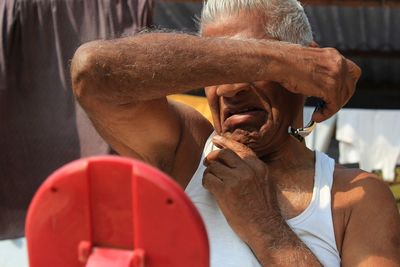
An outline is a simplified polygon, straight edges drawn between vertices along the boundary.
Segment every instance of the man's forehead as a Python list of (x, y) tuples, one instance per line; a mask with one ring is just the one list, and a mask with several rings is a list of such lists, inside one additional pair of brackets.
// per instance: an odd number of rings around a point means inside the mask
[(245, 38), (268, 39), (272, 39), (271, 37), (267, 36), (265, 28), (268, 22), (266, 17), (258, 12), (251, 12), (248, 11), (244, 12), (239, 12), (236, 14), (222, 15), (216, 19), (211, 23), (202, 26), (202, 36), (207, 37), (228, 37)]

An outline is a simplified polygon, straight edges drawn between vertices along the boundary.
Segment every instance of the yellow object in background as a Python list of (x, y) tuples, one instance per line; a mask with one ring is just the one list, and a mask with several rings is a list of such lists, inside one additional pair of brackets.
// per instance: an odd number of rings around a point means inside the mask
[(397, 165), (395, 172), (396, 173), (395, 182), (389, 186), (396, 200), (399, 211), (400, 213), (400, 167), (398, 166)]
[(390, 188), (393, 194), (396, 199), (397, 205), (399, 211), (400, 213), (400, 184), (394, 184), (390, 186)]
[(400, 184), (393, 184), (395, 185), (391, 185), (390, 188), (394, 195), (397, 201), (400, 201)]
[(171, 95), (167, 98), (178, 102), (183, 103), (194, 108), (195, 109), (199, 112), (212, 123), (213, 123), (210, 109), (206, 98), (204, 97), (187, 95), (179, 94), (175, 95)]

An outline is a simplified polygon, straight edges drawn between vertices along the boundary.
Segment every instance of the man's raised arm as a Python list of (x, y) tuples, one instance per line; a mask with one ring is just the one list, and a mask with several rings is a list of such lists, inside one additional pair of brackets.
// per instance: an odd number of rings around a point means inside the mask
[(184, 92), (190, 89), (213, 85), (241, 82), (249, 82), (263, 80), (270, 80), (280, 83), (288, 90), (297, 93), (322, 98), (327, 104), (325, 109), (314, 119), (321, 121), (331, 116), (345, 104), (354, 92), (355, 85), (360, 75), (360, 70), (355, 64), (344, 58), (334, 49), (308, 48), (286, 43), (258, 40), (238, 40), (227, 38), (205, 38), (183, 34), (161, 33), (151, 33), (110, 41), (96, 41), (83, 45), (77, 52), (72, 63), (72, 74), (74, 90), (79, 99), (88, 93), (103, 97), (121, 104), (160, 98), (172, 93)]

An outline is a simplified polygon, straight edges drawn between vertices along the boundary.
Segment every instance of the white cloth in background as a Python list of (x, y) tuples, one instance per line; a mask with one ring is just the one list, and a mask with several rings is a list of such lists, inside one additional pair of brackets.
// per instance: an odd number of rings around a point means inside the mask
[(29, 267), (28, 263), (27, 246), (25, 238), (17, 238), (19, 239), (0, 240), (0, 267)]
[[(333, 137), (336, 120), (337, 115), (336, 114), (329, 119), (317, 124), (313, 131), (310, 135), (305, 138), (306, 145), (309, 149), (313, 150), (317, 150), (323, 152), (327, 152), (332, 138)], [(310, 121), (312, 115), (316, 107), (304, 107), (303, 117), (304, 125), (307, 125)]]
[[(340, 257), (337, 249), (336, 244), (333, 226), (331, 206), (331, 190), (335, 163), (332, 159), (320, 152), (316, 152), (314, 186), (312, 199), (308, 207), (299, 215), (291, 219), (287, 220), (288, 224), (299, 237), (310, 249), (325, 267), (336, 267), (340, 266)], [(197, 169), (185, 191), (191, 199), (201, 214), (207, 230), (210, 244), (210, 267), (259, 267), (261, 266), (251, 250), (236, 234), (229, 225), (213, 197), (202, 185), (202, 180), (205, 167), (203, 164), (203, 158), (216, 148), (211, 141), (211, 135), (204, 148), (202, 159)]]
[(395, 177), (395, 165), (400, 162), (400, 110), (382, 110), (360, 109), (343, 109), (338, 113), (336, 137), (339, 142), (339, 153), (340, 151), (339, 161), (341, 164), (354, 163), (359, 163), (361, 169), (368, 171), (378, 170), (382, 170), (383, 178), (387, 181), (393, 181)]

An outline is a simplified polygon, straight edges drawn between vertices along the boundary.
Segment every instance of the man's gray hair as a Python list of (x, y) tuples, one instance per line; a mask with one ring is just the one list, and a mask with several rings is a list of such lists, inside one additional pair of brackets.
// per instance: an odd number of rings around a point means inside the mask
[(217, 22), (219, 18), (238, 14), (241, 11), (259, 12), (267, 17), (265, 28), (267, 35), (271, 37), (279, 40), (308, 46), (313, 40), (312, 32), (310, 24), (302, 6), (297, 0), (207, 0), (204, 4), (200, 21), (200, 26)]

